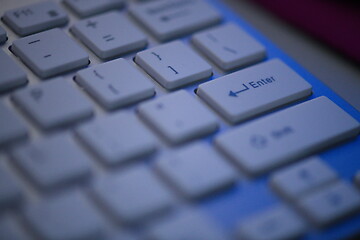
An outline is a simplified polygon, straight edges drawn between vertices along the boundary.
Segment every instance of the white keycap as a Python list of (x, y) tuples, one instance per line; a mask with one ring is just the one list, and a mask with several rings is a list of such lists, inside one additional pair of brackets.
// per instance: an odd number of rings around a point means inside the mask
[(14, 218), (10, 216), (8, 216), (4, 215), (0, 217), (0, 239), (5, 240), (29, 240), (28, 236), (26, 234), (21, 227), (18, 222), (16, 222)]
[(0, 80), (0, 92), (9, 90), (16, 87), (26, 84), (28, 82), (26, 73), (24, 71), (21, 67), (2, 50), (0, 50), (0, 73), (1, 71)]
[(125, 0), (104, 0), (100, 1), (96, 0), (64, 0), (64, 3), (72, 10), (78, 15), (83, 18), (84, 17), (86, 17), (100, 13), (111, 10), (116, 9), (122, 8), (125, 4)]
[(65, 11), (52, 1), (43, 1), (38, 3), (37, 3), (6, 11), (3, 16), (3, 20), (19, 35), (23, 36), (31, 34), (55, 27), (59, 27), (65, 25), (68, 21), (68, 17)]
[(7, 34), (3, 27), (0, 26), (0, 44), (2, 44), (6, 42), (7, 40)]
[(164, 175), (173, 184), (186, 196), (190, 198), (198, 198), (220, 190), (232, 184), (236, 179), (235, 171), (231, 167), (219, 154), (208, 145), (201, 143), (195, 143), (178, 150), (177, 152), (165, 155), (156, 162), (156, 166), (162, 175)]
[(113, 109), (135, 103), (139, 101), (150, 97), (155, 94), (154, 85), (150, 82), (152, 81), (124, 59), (118, 59), (112, 61), (97, 65), (96, 66), (79, 71), (76, 75), (76, 82), (78, 83), (106, 109)]
[(310, 219), (313, 223), (320, 227), (326, 226), (335, 222), (343, 218), (356, 213), (360, 208), (360, 195), (359, 191), (349, 184), (342, 181), (340, 181), (333, 184), (327, 186), (322, 189), (299, 200), (299, 206), (305, 213)]
[(84, 66), (88, 65), (89, 61), (88, 54), (62, 31), (59, 29), (52, 29), (50, 30), (31, 35), (14, 41), (11, 49), (14, 53), (17, 56), (41, 78), (46, 78)]
[(186, 45), (179, 41), (175, 41), (165, 44), (137, 53), (135, 58), (135, 62), (164, 87), (171, 90), (206, 78), (210, 77), (212, 73), (212, 69), (210, 65)]
[(162, 41), (168, 40), (180, 36), (185, 35), (205, 27), (218, 23), (221, 19), (220, 14), (212, 7), (204, 1), (200, 0), (160, 0), (162, 1), (157, 1), (136, 5), (130, 8), (130, 14), (143, 25), (158, 39)]
[(110, 12), (77, 22), (71, 29), (72, 33), (78, 38), (99, 57), (103, 59), (111, 58), (133, 51), (143, 49), (147, 44), (147, 38), (136, 25), (131, 22), (126, 16), (116, 12)]
[(318, 157), (311, 157), (291, 166), (290, 166), (275, 173), (271, 176), (271, 185), (282, 195), (286, 198), (293, 200), (296, 200), (301, 197), (308, 193), (317, 189), (337, 179), (337, 174), (329, 167)]
[(78, 180), (81, 180), (88, 176), (90, 172), (89, 158), (79, 147), (75, 142), (70, 135), (62, 133), (63, 134), (56, 135), (19, 147), (12, 151), (12, 155), (18, 167), (38, 186), (46, 190), (50, 190), (51, 188), (66, 185)]
[[(18, 204), (22, 197), (22, 191), (18, 183), (14, 178), (7, 170), (2, 167), (0, 167), (0, 211), (1, 209), (5, 209), (8, 207), (14, 206)], [(1, 236), (0, 239), (2, 239)]]
[(66, 125), (85, 119), (91, 116), (93, 112), (91, 104), (82, 94), (82, 93), (69, 84), (65, 79), (59, 77), (36, 85), (29, 86), (28, 88), (22, 89), (14, 93), (12, 96), (13, 101), (18, 105), (41, 127), (45, 129), (60, 127)]
[(244, 120), (274, 108), (304, 97), (310, 95), (312, 90), (312, 86), (308, 83), (280, 60), (274, 59), (236, 72), (203, 84), (198, 87), (197, 94), (203, 99), (212, 107), (232, 123), (236, 123)]
[(160, 97), (154, 100), (143, 103), (138, 108), (139, 114), (164, 137), (173, 144), (179, 143), (202, 136), (206, 135), (215, 131), (218, 127), (217, 119), (212, 112), (211, 112), (197, 100), (184, 90), (182, 90)]
[(154, 240), (192, 240), (225, 240), (229, 239), (219, 228), (216, 224), (201, 213), (192, 209), (190, 210), (185, 210), (169, 218), (165, 219), (150, 229), (149, 234), (149, 239)]
[(28, 131), (26, 127), (23, 122), (18, 115), (17, 115), (7, 107), (0, 101), (0, 148), (4, 145), (10, 144), (17, 141), (24, 139), (28, 136)]
[(259, 174), (285, 163), (298, 159), (321, 149), (357, 135), (360, 130), (360, 126), (358, 122), (330, 100), (325, 97), (320, 97), (272, 114), (238, 127), (218, 137), (215, 141), (217, 146), (223, 151), (246, 171), (250, 174)]
[(37, 239), (66, 240), (85, 240), (105, 239), (103, 219), (94, 208), (87, 198), (76, 190), (75, 192), (68, 192), (49, 198), (44, 199), (27, 207), (24, 212), (25, 218), (32, 230), (38, 235)]
[(228, 70), (247, 65), (264, 59), (266, 55), (266, 51), (265, 47), (235, 24), (230, 23), (196, 34), (192, 37), (192, 41), (197, 48), (198, 48), (222, 69), (224, 70)]
[(239, 231), (239, 239), (250, 240), (280, 240), (297, 239), (305, 230), (305, 226), (303, 221), (297, 215), (287, 208), (283, 206), (277, 206), (270, 209), (259, 213), (247, 219), (240, 224)]
[(121, 232), (113, 234), (107, 238), (105, 239), (110, 240), (139, 240), (139, 239), (134, 237), (134, 236), (127, 233)]
[(138, 166), (136, 167), (128, 168), (119, 173), (110, 174), (98, 179), (94, 184), (93, 189), (96, 198), (117, 221), (127, 223), (134, 223), (155, 215), (167, 209), (170, 205), (172, 197), (163, 184), (151, 173), (149, 168), (144, 166)]
[(107, 164), (117, 164), (126, 161), (145, 156), (155, 151), (156, 147), (156, 143), (153, 135), (142, 124), (135, 116), (129, 113), (119, 112), (83, 125), (78, 128), (76, 132), (85, 144), (93, 151), (97, 154), (99, 158)]

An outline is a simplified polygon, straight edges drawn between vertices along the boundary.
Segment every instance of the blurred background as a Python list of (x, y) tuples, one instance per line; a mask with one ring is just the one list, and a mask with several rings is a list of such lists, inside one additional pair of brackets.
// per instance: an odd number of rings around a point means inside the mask
[(334, 91), (360, 111), (360, 15), (360, 2), (355, 0), (244, 0), (222, 0), (231, 5), (234, 10), (261, 32), (270, 39), (305, 68), (322, 81)]

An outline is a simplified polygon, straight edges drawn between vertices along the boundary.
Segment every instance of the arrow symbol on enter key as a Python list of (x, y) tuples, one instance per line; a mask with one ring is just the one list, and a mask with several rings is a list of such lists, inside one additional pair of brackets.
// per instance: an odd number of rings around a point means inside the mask
[(238, 91), (231, 91), (230, 89), (229, 94), (230, 95), (228, 96), (237, 97), (239, 93), (249, 90), (249, 88), (246, 84), (242, 84), (244, 88)]

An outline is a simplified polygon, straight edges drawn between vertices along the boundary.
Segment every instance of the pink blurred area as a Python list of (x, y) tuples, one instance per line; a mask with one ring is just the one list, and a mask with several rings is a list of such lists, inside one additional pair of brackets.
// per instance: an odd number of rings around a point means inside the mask
[(360, 64), (360, 5), (358, 1), (352, 1), (340, 0), (336, 1), (326, 0), (251, 0), (260, 4), (288, 22), (297, 26), (323, 42), (336, 49), (345, 55)]

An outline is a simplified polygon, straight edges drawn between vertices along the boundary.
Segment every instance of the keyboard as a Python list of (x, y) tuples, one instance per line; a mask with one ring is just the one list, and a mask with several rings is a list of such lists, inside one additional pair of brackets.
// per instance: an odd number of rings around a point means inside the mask
[(216, 0), (159, 0), (155, 1), (95, 0), (65, 0), (61, 1), (43, 1), (5, 2), (0, 25), (0, 198), (0, 239), (99, 240), (217, 240), (356, 239), (360, 230), (360, 123), (360, 113), (266, 39), (224, 4)]

